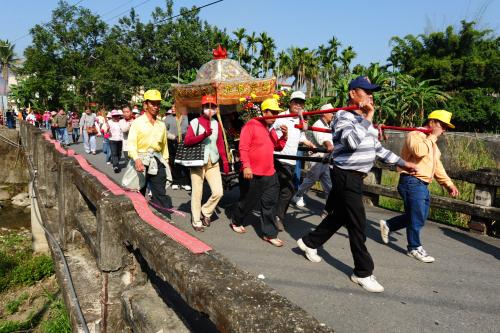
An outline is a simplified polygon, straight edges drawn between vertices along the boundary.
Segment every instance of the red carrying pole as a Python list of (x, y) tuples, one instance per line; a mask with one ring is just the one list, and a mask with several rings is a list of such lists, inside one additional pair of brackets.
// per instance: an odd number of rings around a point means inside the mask
[[(303, 116), (331, 113), (343, 110), (347, 111), (360, 109), (357, 105), (353, 105), (351, 106), (350, 106), (335, 108), (324, 110), (320, 110), (305, 112), (302, 113)], [(298, 112), (297, 114), (288, 114), (282, 115), (268, 116), (264, 116), (256, 117), (254, 118), (258, 120), (269, 119), (274, 119), (292, 117), (297, 117), (299, 116)]]
[[(330, 129), (325, 128), (310, 126), (309, 125), (307, 129), (311, 131), (322, 132), (326, 133), (330, 133), (333, 131)], [(303, 129), (303, 125), (301, 124), (296, 124), (294, 128)]]
[[(424, 128), (407, 128), (403, 127), (393, 126), (380, 125), (374, 124), (373, 126), (378, 129), (380, 128), (382, 131), (386, 130), (407, 131), (420, 131), (424, 133), (430, 133), (431, 131), (430, 129)], [(312, 127), (308, 127), (308, 130), (327, 133), (333, 132), (329, 129), (311, 126)], [(303, 129), (303, 125), (301, 124), (296, 124), (294, 128)]]
[[(352, 105), (348, 106), (323, 110), (318, 110), (306, 112), (301, 113), (303, 116), (316, 115), (321, 114), (332, 113), (337, 112), (343, 110), (347, 111), (360, 109), (358, 105)], [(381, 125), (373, 124), (374, 127), (383, 131), (385, 130), (408, 131), (419, 131), (425, 133), (430, 133), (432, 130), (425, 128), (410, 128), (394, 126)], [(266, 116), (254, 117), (258, 120), (269, 119), (274, 119), (292, 117), (297, 117), (300, 115), (298, 114), (290, 114), (270, 116)], [(331, 130), (312, 126), (310, 128), (308, 125), (308, 130), (327, 133), (331, 133)], [(303, 124), (296, 124), (294, 128), (303, 129)]]
[(380, 125), (376, 125), (375, 123), (374, 127), (377, 128), (381, 127), (380, 128), (382, 131), (387, 130), (406, 131), (419, 131), (425, 133), (431, 133), (432, 131), (431, 129), (425, 128), (411, 128), (394, 126)]

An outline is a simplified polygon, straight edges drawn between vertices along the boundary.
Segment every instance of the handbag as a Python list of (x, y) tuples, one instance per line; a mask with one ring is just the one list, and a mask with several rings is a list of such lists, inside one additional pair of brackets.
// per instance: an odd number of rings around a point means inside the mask
[(86, 129), (88, 134), (91, 135), (97, 135), (98, 131), (95, 125), (94, 126), (90, 126)]
[[(90, 135), (97, 135), (98, 133), (97, 126), (96, 128), (95, 124), (91, 126), (86, 126), (86, 130), (89, 136)], [(85, 114), (81, 117), (85, 117), (85, 121), (87, 118), (87, 114)], [(85, 122), (84, 123), (85, 125)]]
[[(175, 164), (179, 164), (188, 167), (198, 167), (204, 165), (204, 155), (205, 147), (202, 142), (192, 146), (185, 146), (183, 142), (178, 145), (176, 155), (174, 161)], [(196, 132), (196, 136), (200, 135), (199, 134), (199, 129), (200, 125), (198, 121)]]
[(135, 162), (132, 160), (130, 160), (127, 165), (127, 167), (122, 179), (122, 186), (129, 190), (135, 191), (139, 191), (146, 186), (146, 179), (145, 172), (138, 172), (135, 167)]

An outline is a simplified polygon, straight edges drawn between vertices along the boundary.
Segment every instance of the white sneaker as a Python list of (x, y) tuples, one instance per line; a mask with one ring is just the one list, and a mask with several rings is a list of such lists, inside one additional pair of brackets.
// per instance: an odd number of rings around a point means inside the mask
[(292, 199), (292, 200), (296, 206), (297, 206), (301, 208), (305, 207), (305, 201), (304, 203), (303, 197), (299, 197), (295, 196)]
[(384, 244), (388, 244), (389, 242), (389, 228), (385, 220), (379, 220), (381, 238)]
[(407, 252), (407, 255), (423, 262), (427, 263), (431, 263), (435, 261), (435, 258), (429, 255), (428, 254), (423, 248), (422, 246), (418, 247), (418, 248)]
[(178, 190), (179, 189), (179, 185), (173, 185), (171, 186), (172, 190)]
[(317, 254), (317, 249), (314, 249), (306, 246), (302, 239), (302, 238), (297, 241), (298, 248), (299, 247), (305, 254), (306, 258), (312, 262), (318, 263), (321, 262), (322, 258)]
[(111, 165), (111, 162), (106, 162), (107, 165)]
[(358, 277), (354, 274), (352, 274), (351, 277), (351, 281), (357, 284), (358, 284), (364, 289), (370, 292), (379, 293), (384, 291), (384, 287), (377, 281), (374, 275), (372, 275), (368, 277), (362, 278)]
[(186, 191), (191, 191), (191, 186), (187, 185), (181, 185), (182, 189)]

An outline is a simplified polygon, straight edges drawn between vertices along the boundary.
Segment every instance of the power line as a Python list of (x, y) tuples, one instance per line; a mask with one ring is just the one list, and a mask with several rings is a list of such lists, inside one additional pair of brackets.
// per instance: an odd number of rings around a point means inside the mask
[[(16, 39), (11, 42), (12, 44), (19, 40), (20, 40), (30, 35), (30, 32), (28, 32), (28, 33)], [(80, 0), (78, 1), (74, 4), (69, 7), (68, 8), (68, 9), (76, 6), (85, 0)]]
[(158, 23), (164, 22), (164, 21), (172, 19), (177, 17), (182, 16), (188, 13), (193, 12), (198, 10), (215, 4), (221, 2), (225, 0), (218, 0), (199, 7), (194, 8), (191, 10), (179, 14), (174, 16), (168, 17), (157, 22)]
[[(165, 18), (155, 23), (156, 24), (185, 15), (189, 13), (197, 11), (203, 8), (205, 8), (224, 1), (225, 0), (218, 0), (207, 4), (200, 6), (179, 14)], [(130, 10), (124, 11), (117, 15), (104, 22), (107, 23), (112, 20), (119, 16), (123, 15), (131, 10), (143, 5), (151, 0), (145, 0), (137, 5), (130, 8)], [(131, 2), (132, 1), (128, 1), (119, 6), (114, 8), (105, 14), (112, 12), (117, 9)], [(70, 77), (66, 75), (58, 74), (60, 75), (55, 75), (55, 78), (67, 79)], [(80, 80), (78, 81), (88, 83), (93, 83), (99, 80)], [(122, 83), (122, 81), (114, 79), (115, 80), (107, 80), (110, 82)], [(80, 1), (69, 7), (73, 7), (85, 0), (78, 0)], [(30, 35), (28, 34), (20, 38)]]
[(146, 0), (137, 5), (132, 7), (129, 9), (120, 13), (105, 21), (107, 23), (108, 23), (114, 19), (127, 13), (131, 10), (143, 5), (146, 3), (150, 1), (151, 0)]
[(124, 6), (134, 1), (135, 0), (129, 0), (116, 7), (102, 14), (101, 13), (101, 17), (103, 17), (107, 15)]

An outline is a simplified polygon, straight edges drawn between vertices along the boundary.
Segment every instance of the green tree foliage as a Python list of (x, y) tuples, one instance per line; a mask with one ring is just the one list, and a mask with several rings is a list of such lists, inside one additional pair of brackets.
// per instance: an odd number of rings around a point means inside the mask
[[(9, 72), (16, 68), (17, 63), (19, 60), (16, 55), (14, 51), (14, 44), (12, 44), (7, 40), (0, 40), (0, 71), (2, 79), (3, 79), (4, 85), (2, 90), (6, 93), (7, 91)], [(1, 113), (3, 116), (4, 106), (3, 100), (0, 100), (0, 115)]]
[(421, 79), (436, 79), (438, 84), (448, 91), (454, 91), (463, 89), (484, 88), (492, 88), (498, 92), (500, 85), (499, 79), (500, 71), (500, 37), (492, 36), (492, 30), (475, 30), (475, 22), (461, 21), (461, 29), (457, 35), (451, 25), (443, 32), (434, 32), (427, 35), (423, 34), (417, 36), (409, 35), (403, 38), (394, 37), (390, 40), (393, 47), (389, 60), (393, 66), (403, 72)]
[(24, 51), (26, 59), (22, 73), (26, 76), (18, 90), (24, 90), (20, 96), (23, 102), (37, 99), (37, 107), (52, 108), (62, 105), (71, 108), (81, 108), (90, 102), (97, 102), (104, 107), (111, 108), (129, 102), (132, 96), (139, 93), (141, 89), (155, 88), (161, 90), (166, 97), (171, 82), (182, 80), (187, 77), (192, 77), (193, 69), (198, 68), (211, 58), (210, 50), (220, 41), (217, 36), (223, 36), (227, 34), (199, 19), (197, 11), (182, 8), (180, 17), (171, 21), (173, 2), (168, 0), (164, 9), (158, 7), (153, 11), (151, 22), (143, 23), (133, 9), (128, 16), (120, 18), (118, 24), (110, 27), (97, 15), (82, 7), (70, 6), (66, 1), (60, 1), (57, 8), (53, 11), (51, 21), (44, 25), (36, 25), (32, 30), (33, 44)]
[(88, 101), (93, 91), (92, 69), (96, 66), (99, 60), (96, 56), (96, 50), (103, 42), (107, 26), (100, 18), (87, 9), (68, 5), (68, 3), (61, 1), (53, 12), (51, 21), (44, 25), (37, 25), (31, 29), (33, 44), (25, 50), (25, 62), (21, 73), (27, 76), (25, 84), (31, 87), (36, 96), (46, 107), (69, 106), (82, 105)]
[(500, 89), (500, 37), (493, 34), (491, 30), (477, 30), (474, 22), (461, 21), (461, 29), (457, 34), (452, 26), (447, 27), (444, 32), (435, 32), (416, 36), (409, 35), (403, 38), (395, 37), (391, 38), (392, 50), (389, 60), (392, 66), (402, 73), (412, 75), (418, 80), (433, 80), (452, 96), (447, 105), (448, 110), (454, 113), (454, 122), (458, 124), (459, 130), (470, 131), (498, 131), (500, 114), (499, 95)]
[(13, 87), (11, 95), (22, 106), (31, 105), (38, 109), (62, 106), (80, 109), (90, 102), (96, 102), (104, 108), (118, 107), (131, 101), (133, 96), (139, 96), (142, 90), (153, 88), (159, 89), (166, 99), (165, 106), (171, 104), (169, 89), (171, 83), (188, 83), (194, 80), (198, 68), (212, 58), (211, 51), (219, 44), (227, 49), (230, 58), (237, 59), (244, 68), (255, 77), (277, 76), (278, 82), (292, 82), (292, 89), (303, 89), (312, 102), (307, 105), (313, 109), (325, 101), (337, 106), (347, 105), (348, 82), (358, 75), (364, 75), (383, 87), (383, 91), (375, 95), (377, 107), (376, 121), (397, 125), (420, 125), (431, 110), (445, 107), (454, 113), (454, 121), (464, 130), (498, 130), (498, 92), (500, 59), (499, 50), (500, 39), (487, 30), (476, 30), (474, 22), (463, 21), (459, 33), (449, 26), (444, 32), (391, 38), (392, 50), (387, 67), (375, 63), (365, 67), (354, 63), (357, 54), (351, 45), (343, 46), (335, 36), (316, 49), (297, 46), (291, 46), (284, 51), (277, 52), (274, 39), (265, 32), (251, 32), (241, 27), (229, 33), (200, 20), (197, 9), (181, 8), (181, 15), (173, 19), (173, 0), (165, 0), (164, 6), (155, 8), (149, 21), (141, 20), (134, 10), (109, 27), (99, 16), (82, 7), (71, 6), (61, 0), (53, 13), (51, 21), (44, 25), (36, 25), (32, 30), (33, 44), (25, 50), (26, 61), (21, 72), (25, 76), (17, 87)]

